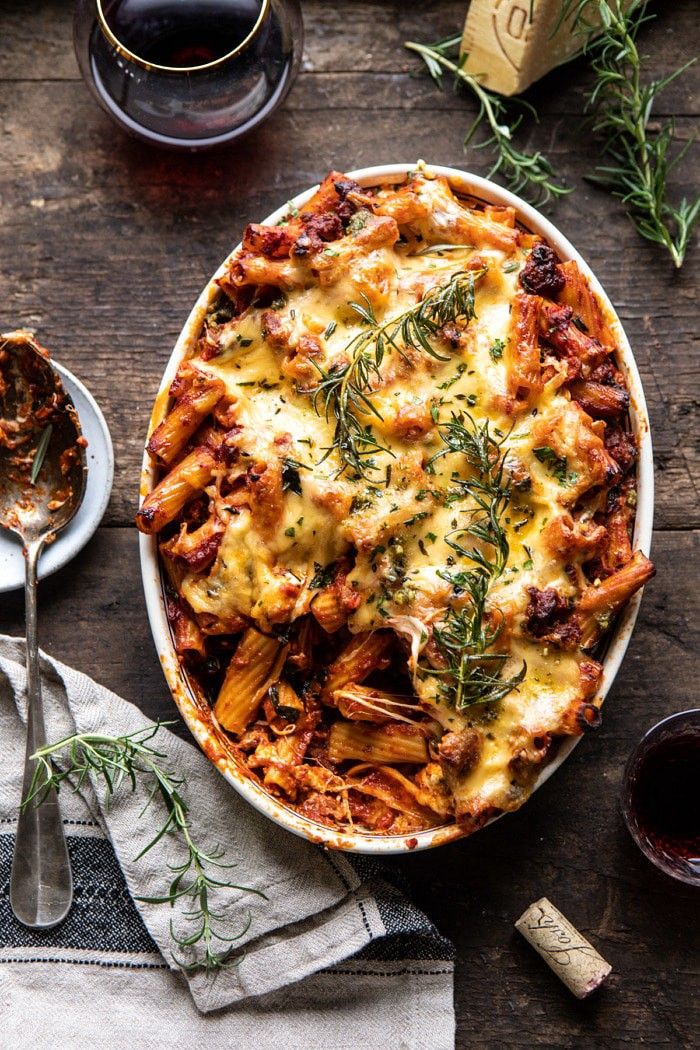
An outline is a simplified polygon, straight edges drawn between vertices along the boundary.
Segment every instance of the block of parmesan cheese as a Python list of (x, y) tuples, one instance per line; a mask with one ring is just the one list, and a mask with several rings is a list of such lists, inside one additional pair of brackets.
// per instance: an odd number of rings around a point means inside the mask
[(491, 90), (508, 96), (520, 93), (554, 67), (565, 62), (582, 48), (581, 34), (571, 31), (576, 12), (574, 8), (568, 18), (555, 30), (561, 14), (562, 0), (471, 0), (466, 20), (460, 51), (468, 55), (465, 65), (466, 72), (479, 77), (481, 83)]

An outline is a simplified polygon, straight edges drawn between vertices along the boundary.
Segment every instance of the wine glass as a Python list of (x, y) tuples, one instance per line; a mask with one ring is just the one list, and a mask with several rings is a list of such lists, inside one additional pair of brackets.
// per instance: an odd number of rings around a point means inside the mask
[(208, 148), (235, 140), (267, 118), (284, 99), (298, 71), (302, 52), (303, 26), (299, 0), (77, 0), (74, 21), (74, 43), (81, 72), (94, 97), (123, 129), (143, 140), (165, 146), (192, 150)]
[(656, 724), (646, 733), (630, 756), (624, 775), (621, 800), (624, 820), (633, 839), (645, 856), (659, 869), (677, 880), (700, 887), (700, 709), (696, 708), (669, 716)]

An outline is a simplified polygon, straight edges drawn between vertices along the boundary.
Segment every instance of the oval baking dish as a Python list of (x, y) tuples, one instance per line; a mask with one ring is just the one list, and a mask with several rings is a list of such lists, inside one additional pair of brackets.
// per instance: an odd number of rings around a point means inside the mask
[[(140, 548), (143, 583), (152, 633), (169, 687), (181, 714), (200, 747), (237, 791), (263, 814), (294, 833), (333, 848), (365, 853), (388, 854), (433, 847), (465, 835), (465, 827), (452, 823), (406, 835), (385, 835), (353, 831), (337, 830), (300, 815), (267, 792), (237, 760), (224, 734), (178, 661), (166, 612), (166, 599), (155, 535), (140, 535)], [(541, 237), (553, 247), (562, 261), (574, 260), (611, 315), (617, 341), (616, 363), (624, 375), (630, 395), (629, 420), (638, 445), (636, 518), (634, 528), (634, 546), (648, 555), (651, 537), (653, 513), (653, 470), (651, 441), (645, 399), (632, 351), (621, 325), (605, 293), (584, 260), (552, 224), (519, 198), (488, 180), (450, 168), (428, 165), (428, 171), (445, 177), (456, 192), (497, 207), (514, 208), (518, 223), (526, 230)], [(227, 259), (205, 288), (185, 324), (168, 363), (154, 407), (149, 433), (164, 419), (169, 407), (169, 390), (181, 361), (187, 356), (200, 331), (208, 307), (219, 289), (215, 282), (224, 272)], [(604, 697), (614, 681), (629, 642), (642, 596), (638, 591), (623, 609), (606, 641), (602, 677), (597, 696)], [(403, 182), (415, 165), (397, 164), (361, 169), (347, 175), (365, 188)], [(566, 759), (581, 737), (565, 737), (550, 761), (542, 767), (534, 786), (535, 791)], [(300, 210), (316, 191), (317, 187), (299, 195), (263, 221), (275, 225), (288, 212), (291, 205)], [(156, 470), (147, 452), (144, 457), (140, 498), (144, 499), (156, 482)]]

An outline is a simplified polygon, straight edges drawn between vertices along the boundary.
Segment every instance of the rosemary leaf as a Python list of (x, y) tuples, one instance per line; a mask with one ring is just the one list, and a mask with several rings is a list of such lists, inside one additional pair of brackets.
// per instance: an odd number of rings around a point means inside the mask
[(232, 960), (235, 942), (245, 935), (252, 920), (248, 913), (243, 928), (230, 937), (212, 922), (217, 918), (210, 905), (210, 892), (214, 889), (236, 890), (266, 898), (261, 891), (222, 879), (218, 873), (234, 866), (223, 861), (224, 852), (219, 846), (206, 852), (194, 841), (190, 824), (188, 806), (181, 792), (185, 780), (167, 767), (165, 753), (158, 750), (149, 743), (164, 723), (157, 723), (130, 734), (115, 736), (100, 734), (75, 734), (39, 749), (32, 757), (36, 764), (32, 781), (22, 805), (41, 805), (51, 788), (57, 789), (68, 780), (76, 791), (88, 779), (103, 780), (109, 799), (124, 785), (135, 791), (140, 780), (149, 789), (144, 811), (159, 797), (165, 808), (166, 818), (160, 829), (135, 859), (140, 859), (169, 833), (175, 833), (184, 847), (185, 855), (183, 861), (167, 866), (174, 878), (161, 896), (137, 898), (148, 903), (165, 903), (171, 906), (182, 897), (191, 902), (191, 908), (185, 912), (186, 919), (194, 928), (187, 933), (178, 933), (170, 922), (172, 940), (181, 948), (191, 949), (201, 944), (203, 951), (193, 960), (183, 960), (173, 955), (174, 961), (186, 972), (205, 971), (208, 975), (220, 969)]
[(334, 417), (336, 422), (332, 446), (325, 450), (324, 460), (335, 448), (340, 461), (340, 473), (350, 469), (356, 476), (367, 478), (378, 466), (374, 456), (381, 452), (394, 455), (376, 436), (369, 422), (363, 422), (362, 417), (383, 418), (370, 397), (373, 384), (381, 379), (380, 368), (386, 354), (396, 352), (408, 362), (407, 349), (423, 352), (440, 361), (450, 360), (433, 345), (447, 323), (467, 325), (475, 316), (475, 282), (487, 272), (483, 269), (475, 271), (458, 271), (443, 284), (431, 289), (422, 300), (400, 315), (381, 322), (377, 318), (370, 300), (363, 295), (362, 301), (348, 303), (364, 326), (362, 331), (349, 342), (342, 355), (348, 363), (325, 370), (314, 361), (320, 376), (319, 383), (304, 392), (311, 396), (315, 410), (327, 420)]
[[(549, 160), (539, 151), (529, 153), (520, 150), (513, 144), (513, 137), (523, 118), (523, 113), (508, 123), (506, 104), (502, 99), (481, 85), (477, 76), (467, 73), (464, 67), (465, 56), (458, 57), (461, 36), (454, 36), (432, 44), (423, 44), (411, 41), (405, 43), (405, 48), (419, 55), (425, 63), (430, 75), (439, 88), (443, 89), (443, 70), (451, 73), (455, 79), (455, 85), (461, 84), (474, 94), (479, 104), (479, 111), (464, 139), (465, 149), (470, 145), (479, 126), (485, 122), (490, 130), (490, 136), (475, 147), (479, 149), (492, 148), (496, 158), (487, 177), (499, 174), (511, 190), (528, 198), (534, 204), (542, 205), (553, 199), (567, 194), (572, 191), (558, 182)], [(520, 107), (536, 118), (536, 110), (528, 103), (519, 99)]]
[(34, 486), (37, 480), (44, 462), (53, 431), (53, 424), (48, 424), (43, 431), (39, 440), (33, 460), (30, 477), (30, 483)]
[(666, 249), (678, 269), (683, 263), (692, 230), (700, 214), (700, 195), (691, 201), (682, 199), (676, 206), (669, 201), (668, 176), (682, 159), (693, 140), (671, 157), (674, 135), (673, 122), (665, 122), (656, 131), (651, 126), (652, 110), (659, 93), (694, 63), (693, 59), (660, 80), (642, 81), (642, 62), (636, 41), (640, 27), (655, 16), (647, 14), (648, 0), (563, 0), (562, 19), (575, 14), (573, 25), (583, 37), (583, 52), (590, 60), (596, 83), (588, 95), (588, 108), (594, 112), (593, 131), (600, 136), (606, 161), (587, 179), (604, 187), (623, 202), (638, 233), (646, 239)]
[(458, 482), (460, 502), (468, 523), (447, 534), (444, 539), (458, 557), (473, 563), (468, 570), (439, 570), (438, 575), (452, 586), (455, 602), (433, 628), (433, 639), (442, 659), (442, 666), (421, 665), (422, 673), (437, 680), (438, 697), (460, 710), (477, 704), (492, 703), (504, 697), (524, 680), (527, 669), (525, 663), (515, 675), (505, 679), (501, 673), (508, 656), (494, 651), (493, 647), (501, 632), (501, 625), (493, 615), (487, 616), (486, 603), (491, 586), (505, 571), (509, 554), (509, 544), (502, 520), (509, 505), (510, 493), (505, 474), (504, 438), (497, 440), (491, 435), (488, 420), (478, 425), (468, 413), (453, 414), (451, 419), (440, 426), (440, 434), (445, 447), (432, 458), (431, 462), (450, 454), (461, 454), (470, 470), (470, 477)]

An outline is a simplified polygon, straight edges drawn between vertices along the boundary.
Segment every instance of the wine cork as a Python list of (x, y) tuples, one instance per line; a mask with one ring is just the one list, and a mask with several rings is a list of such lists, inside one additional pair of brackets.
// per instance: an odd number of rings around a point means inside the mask
[(514, 925), (563, 982), (578, 999), (584, 999), (597, 989), (611, 972), (611, 967), (590, 944), (547, 898), (543, 897), (529, 907)]
[(520, 93), (550, 70), (570, 59), (582, 47), (583, 37), (573, 27), (577, 5), (572, 4), (569, 16), (561, 21), (562, 0), (471, 0), (466, 19), (460, 53), (467, 55), (464, 67), (466, 72), (479, 77), (480, 82), (489, 89), (508, 96)]

